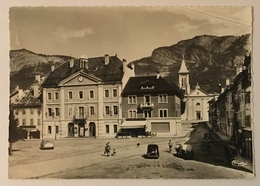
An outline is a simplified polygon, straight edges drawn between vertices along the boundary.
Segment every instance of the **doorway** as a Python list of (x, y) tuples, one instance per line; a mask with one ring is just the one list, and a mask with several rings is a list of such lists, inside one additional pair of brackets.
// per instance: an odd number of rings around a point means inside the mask
[(68, 137), (74, 137), (74, 124), (73, 123), (69, 123), (68, 126)]
[(90, 122), (89, 125), (89, 137), (96, 137), (96, 124), (94, 122)]
[(201, 111), (196, 111), (196, 118), (197, 120), (201, 120)]

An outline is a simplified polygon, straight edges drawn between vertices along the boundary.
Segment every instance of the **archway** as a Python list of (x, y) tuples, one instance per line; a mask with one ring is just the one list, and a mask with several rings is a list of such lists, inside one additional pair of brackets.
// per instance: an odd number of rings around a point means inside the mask
[(89, 125), (89, 136), (92, 137), (96, 137), (96, 124), (94, 122), (90, 122)]

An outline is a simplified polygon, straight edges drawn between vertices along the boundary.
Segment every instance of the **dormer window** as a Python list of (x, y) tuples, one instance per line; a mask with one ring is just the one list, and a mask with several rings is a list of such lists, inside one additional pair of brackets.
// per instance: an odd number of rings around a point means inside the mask
[(141, 86), (141, 89), (154, 89), (154, 86), (152, 85), (145, 85)]

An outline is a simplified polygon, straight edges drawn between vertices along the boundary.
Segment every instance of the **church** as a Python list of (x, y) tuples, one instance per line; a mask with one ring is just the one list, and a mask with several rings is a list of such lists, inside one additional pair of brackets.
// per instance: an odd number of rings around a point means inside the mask
[(214, 95), (206, 93), (206, 92), (201, 89), (198, 83), (197, 84), (194, 90), (190, 90), (189, 77), (189, 72), (187, 68), (183, 57), (182, 63), (180, 69), (178, 73), (179, 75), (179, 84), (180, 88), (184, 93), (185, 110), (185, 111), (181, 116), (181, 120), (184, 121), (208, 121), (209, 119), (208, 114), (209, 106), (208, 101), (215, 97), (214, 96)]

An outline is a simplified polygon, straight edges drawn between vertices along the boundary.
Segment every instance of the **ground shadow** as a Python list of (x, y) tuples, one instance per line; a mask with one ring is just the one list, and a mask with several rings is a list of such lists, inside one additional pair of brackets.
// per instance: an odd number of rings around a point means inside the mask
[[(226, 159), (224, 148), (226, 144), (226, 142), (222, 141), (217, 135), (210, 130), (208, 126), (205, 122), (200, 122), (202, 123), (198, 123), (198, 125), (193, 125), (195, 126), (191, 133), (190, 132), (189, 140), (184, 143), (192, 146), (194, 152), (194, 156), (193, 160), (196, 161), (211, 164), (217, 166), (221, 166), (234, 169), (243, 171), (253, 173), (252, 166), (233, 166), (227, 163), (227, 157)], [(204, 134), (205, 133), (209, 133), (212, 135), (213, 141), (208, 145), (210, 145), (209, 149), (206, 149), (202, 141)], [(180, 158), (185, 159), (181, 157), (180, 157), (175, 154), (174, 155), (174, 156)]]

